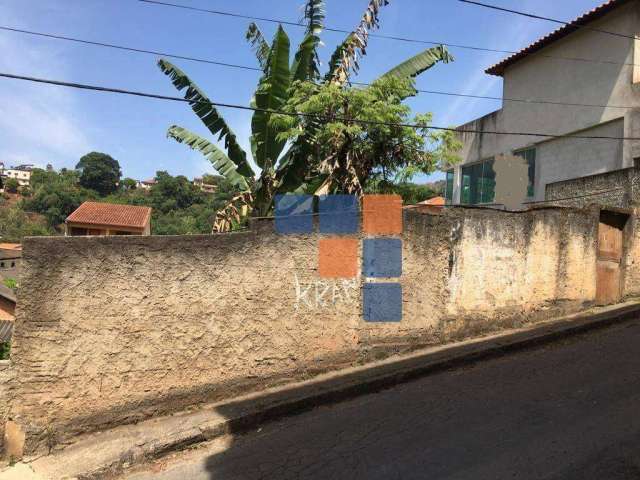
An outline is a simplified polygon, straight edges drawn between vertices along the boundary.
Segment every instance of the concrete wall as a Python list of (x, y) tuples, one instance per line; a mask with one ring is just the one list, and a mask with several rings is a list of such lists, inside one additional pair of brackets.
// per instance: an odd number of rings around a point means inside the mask
[(579, 208), (611, 209), (618, 211), (626, 212), (629, 216), (624, 232), (624, 246), (622, 262), (623, 280), (623, 296), (640, 296), (640, 225), (638, 205), (640, 205), (640, 176), (637, 168), (627, 168), (596, 175), (554, 183), (546, 185), (546, 195), (547, 205), (561, 206)]
[(318, 236), (275, 236), (270, 222), (259, 223), (252, 232), (217, 236), (65, 238), (29, 238), (24, 243), (24, 269), (19, 298), (12, 354), (16, 375), (9, 416), (27, 432), (26, 452), (37, 452), (78, 432), (90, 431), (252, 391), (431, 344), (437, 344), (577, 309), (594, 300), (594, 239), (598, 217), (587, 211), (552, 209), (518, 213), (471, 209), (454, 209), (437, 216), (406, 212), (403, 239), (403, 321), (391, 324), (364, 323), (361, 310), (362, 278), (352, 282), (319, 280), (317, 273)]
[[(508, 67), (504, 74), (503, 97), (565, 103), (600, 105), (592, 107), (514, 102), (505, 101), (502, 109), (461, 126), (462, 129), (519, 132), (537, 132), (561, 135), (570, 134), (637, 137), (640, 126), (638, 110), (603, 107), (607, 105), (640, 108), (640, 99), (634, 79), (634, 57), (640, 48), (629, 39), (581, 29)], [(545, 184), (553, 182), (632, 166), (640, 151), (640, 141), (626, 141), (566, 139), (547, 142), (544, 137), (509, 135), (485, 135), (469, 133), (460, 135), (465, 147), (462, 153), (463, 164), (476, 162), (503, 153), (510, 153), (526, 147), (537, 147), (535, 192), (534, 200), (544, 200)], [(591, 27), (633, 35), (640, 31), (640, 2), (633, 1), (615, 10), (598, 21), (591, 23)], [(561, 60), (548, 57), (586, 58), (608, 62), (604, 63)], [(459, 203), (459, 165), (456, 169), (454, 201)]]
[(616, 170), (601, 174), (598, 174), (546, 184), (545, 199), (549, 205), (582, 208), (597, 204), (599, 207), (630, 208), (638, 200), (639, 186), (634, 187), (637, 176), (636, 168), (629, 168)]
[(448, 304), (451, 314), (457, 316), (484, 314), (492, 318), (500, 314), (508, 316), (525, 314), (560, 300), (577, 305), (595, 298), (595, 283), (597, 224), (597, 216), (587, 211), (564, 210), (552, 208), (533, 211), (525, 214), (501, 212), (495, 215), (488, 215), (485, 210), (467, 210), (461, 217), (461, 231), (459, 240), (454, 248), (455, 262), (450, 282), (451, 296)]
[(4, 435), (5, 419), (8, 417), (10, 404), (9, 399), (11, 395), (11, 390), (13, 383), (15, 370), (13, 369), (10, 360), (0, 360), (0, 451), (3, 447)]

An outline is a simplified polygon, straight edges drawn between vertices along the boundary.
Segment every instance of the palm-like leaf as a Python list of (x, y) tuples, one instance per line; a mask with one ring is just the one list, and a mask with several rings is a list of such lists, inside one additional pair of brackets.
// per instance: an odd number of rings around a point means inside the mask
[(327, 72), (324, 78), (325, 82), (329, 82), (333, 79), (337, 69), (341, 66), (342, 60), (344, 54), (344, 50), (351, 41), (351, 34), (346, 37), (346, 38), (342, 43), (337, 46), (332, 55), (329, 62), (329, 67)]
[(434, 66), (438, 62), (448, 63), (454, 60), (452, 55), (448, 51), (444, 45), (439, 46), (427, 49), (402, 63), (398, 65), (384, 74), (379, 78), (391, 77), (404, 78), (415, 77)]
[(261, 110), (280, 110), (285, 104), (288, 98), (291, 79), (289, 65), (290, 41), (283, 28), (280, 25), (270, 50), (269, 63), (266, 73), (261, 79), (257, 90), (255, 94), (254, 103), (259, 110), (255, 111), (252, 120), (252, 139), (254, 154), (254, 159), (260, 168), (271, 167), (277, 162), (286, 142), (276, 138), (279, 132), (270, 125), (271, 112)]
[(252, 177), (254, 173), (247, 159), (246, 152), (239, 146), (234, 133), (219, 114), (214, 106), (204, 92), (183, 72), (178, 68), (166, 60), (162, 59), (157, 63), (163, 72), (169, 76), (174, 86), (180, 91), (187, 88), (184, 98), (191, 102), (191, 106), (193, 110), (213, 135), (219, 135), (218, 140), (224, 140), (224, 144), (228, 154), (228, 158), (235, 164), (238, 173), (246, 177)]
[(238, 173), (235, 163), (220, 149), (214, 144), (196, 134), (178, 126), (171, 126), (167, 132), (167, 136), (187, 145), (194, 150), (201, 152), (212, 164), (214, 168), (232, 184), (243, 190), (247, 190), (249, 187), (246, 179), (242, 174)]
[(246, 34), (246, 38), (251, 45), (256, 55), (258, 61), (263, 71), (266, 70), (270, 53), (270, 48), (258, 26), (252, 22), (249, 26)]
[(320, 62), (317, 50), (318, 46), (321, 44), (320, 35), (324, 27), (325, 11), (324, 0), (308, 0), (305, 9), (304, 19), (307, 23), (307, 28), (305, 37), (301, 43), (297, 52), (291, 69), (294, 80), (298, 80), (303, 81), (313, 79), (317, 79), (320, 75), (319, 68)]
[(319, 69), (319, 62), (316, 48), (319, 43), (319, 37), (312, 35), (307, 35), (302, 41), (296, 54), (291, 69), (293, 81), (300, 81), (313, 80), (318, 78), (320, 74)]
[(358, 26), (345, 40), (339, 48), (341, 56), (334, 71), (331, 81), (340, 85), (349, 81), (351, 73), (356, 73), (359, 69), (359, 57), (365, 56), (368, 43), (369, 31), (379, 27), (379, 12), (381, 8), (389, 4), (389, 0), (370, 0), (367, 8)]

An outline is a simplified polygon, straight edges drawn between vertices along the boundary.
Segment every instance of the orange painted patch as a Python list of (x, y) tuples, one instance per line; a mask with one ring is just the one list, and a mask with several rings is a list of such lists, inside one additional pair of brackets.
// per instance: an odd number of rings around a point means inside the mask
[(365, 195), (363, 199), (363, 229), (364, 233), (372, 235), (397, 235), (401, 234), (403, 229), (402, 210), (402, 198), (398, 195)]
[(357, 276), (359, 266), (358, 257), (359, 240), (354, 238), (323, 238), (319, 240), (319, 274), (321, 278), (353, 278)]

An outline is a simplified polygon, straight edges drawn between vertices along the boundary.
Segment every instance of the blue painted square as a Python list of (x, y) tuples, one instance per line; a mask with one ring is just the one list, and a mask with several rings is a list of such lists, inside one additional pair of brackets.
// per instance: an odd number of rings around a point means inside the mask
[(402, 243), (401, 239), (389, 238), (373, 238), (364, 240), (363, 255), (363, 275), (366, 277), (381, 278), (400, 277), (402, 274)]
[(402, 288), (400, 284), (396, 283), (365, 283), (363, 289), (363, 317), (366, 322), (400, 322), (402, 318)]
[(276, 195), (275, 200), (275, 224), (276, 232), (280, 234), (300, 234), (313, 232), (313, 195)]
[(321, 196), (319, 200), (320, 228), (320, 233), (339, 234), (350, 234), (359, 232), (360, 216), (359, 199), (354, 195), (345, 195), (337, 194)]

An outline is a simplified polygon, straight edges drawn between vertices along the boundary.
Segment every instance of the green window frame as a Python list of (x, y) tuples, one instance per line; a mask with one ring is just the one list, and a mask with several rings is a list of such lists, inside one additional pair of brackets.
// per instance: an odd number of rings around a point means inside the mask
[(495, 197), (495, 182), (494, 159), (492, 158), (478, 163), (462, 167), (461, 171), (462, 175), (461, 203), (469, 205), (494, 203)]
[(527, 197), (530, 198), (534, 196), (535, 190), (535, 180), (536, 158), (536, 148), (529, 148), (527, 149), (521, 150), (514, 153), (515, 155), (520, 157), (524, 159), (527, 163), (528, 167), (528, 178)]
[(446, 178), (445, 195), (445, 199), (447, 204), (453, 204), (454, 178), (454, 171), (455, 170), (451, 169), (446, 172)]

